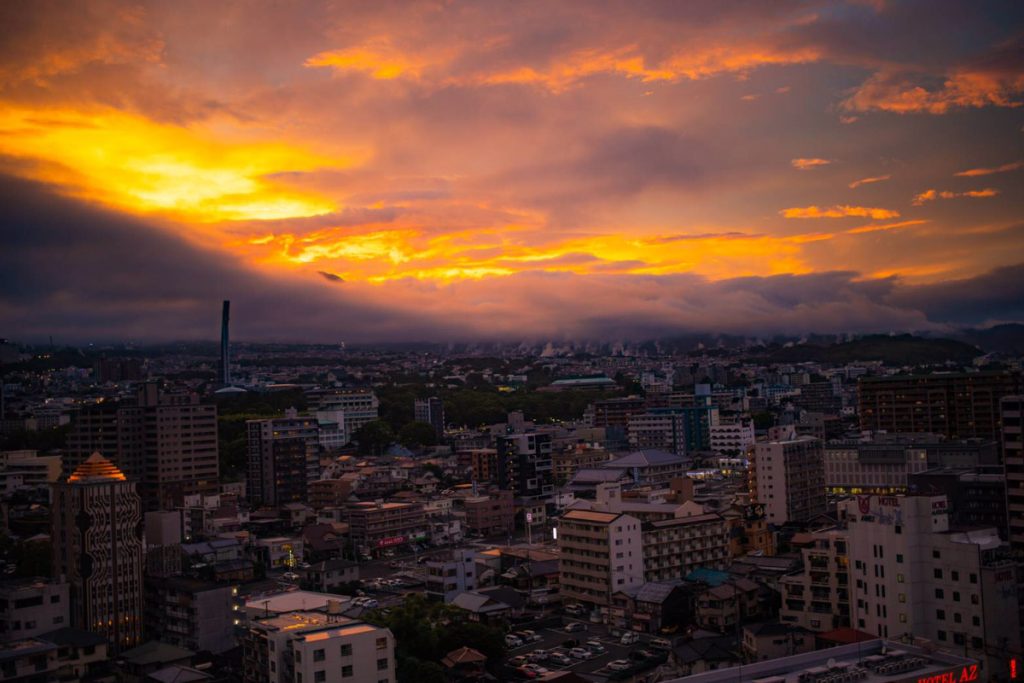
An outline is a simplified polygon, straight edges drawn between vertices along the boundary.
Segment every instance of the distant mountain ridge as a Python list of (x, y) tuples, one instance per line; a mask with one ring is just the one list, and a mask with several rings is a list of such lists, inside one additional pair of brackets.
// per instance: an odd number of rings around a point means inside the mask
[(860, 361), (880, 361), (885, 364), (894, 366), (939, 364), (951, 361), (960, 364), (968, 364), (975, 358), (984, 354), (982, 350), (966, 342), (952, 339), (918, 337), (909, 334), (897, 335), (872, 335), (849, 341), (825, 346), (810, 344), (800, 344), (766, 349), (766, 353), (761, 358), (768, 362), (814, 362), (843, 364)]

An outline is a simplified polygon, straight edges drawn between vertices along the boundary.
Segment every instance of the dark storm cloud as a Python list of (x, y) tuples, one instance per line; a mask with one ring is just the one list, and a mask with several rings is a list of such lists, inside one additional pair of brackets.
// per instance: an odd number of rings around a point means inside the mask
[(930, 320), (968, 325), (991, 322), (1024, 320), (1024, 263), (996, 269), (980, 276), (928, 285), (903, 287), (895, 291), (889, 299), (897, 305), (911, 307), (925, 312)]

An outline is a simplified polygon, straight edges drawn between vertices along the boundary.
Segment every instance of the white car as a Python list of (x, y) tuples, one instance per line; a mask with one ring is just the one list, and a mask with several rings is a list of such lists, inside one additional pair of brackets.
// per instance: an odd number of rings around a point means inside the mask
[(620, 642), (623, 645), (631, 645), (636, 644), (639, 640), (639, 634), (633, 631), (626, 631), (622, 636)]
[(593, 655), (590, 651), (584, 648), (580, 647), (573, 647), (569, 652), (570, 656), (576, 659), (584, 660), (588, 659)]
[(618, 660), (614, 660), (608, 663), (607, 666), (608, 669), (614, 671), (623, 671), (627, 670), (631, 667), (631, 663), (628, 660), (620, 659)]
[(519, 647), (523, 645), (523, 641), (518, 637), (510, 634), (505, 636), (505, 643), (506, 647), (511, 648), (515, 648)]
[(572, 664), (572, 660), (567, 656), (560, 652), (553, 652), (549, 654), (548, 659), (552, 662), (556, 664), (564, 666)]
[(540, 649), (534, 651), (527, 654), (527, 658), (530, 662), (534, 663), (538, 662), (547, 661), (549, 657), (549, 653), (546, 650)]
[(584, 646), (592, 652), (596, 654), (602, 654), (606, 652), (606, 648), (598, 641), (594, 640), (589, 640), (584, 643)]

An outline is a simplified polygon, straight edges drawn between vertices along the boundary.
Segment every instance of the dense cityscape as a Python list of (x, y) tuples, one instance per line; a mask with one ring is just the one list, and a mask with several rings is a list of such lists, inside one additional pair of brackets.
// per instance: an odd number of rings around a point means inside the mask
[(0, 585), (0, 636), (5, 681), (311, 682), (488, 680), (631, 681), (778, 679), (799, 672), (801, 681), (902, 680), (1012, 680), (1021, 656), (1020, 562), (1024, 552), (1021, 353), (985, 350), (961, 341), (905, 335), (799, 340), (670, 340), (637, 344), (335, 346), (231, 344), (229, 302), (224, 302), (221, 344), (42, 348), (3, 343), (2, 470), (5, 578)]
[(1, 0), (0, 5), (0, 683), (1024, 683), (1024, 1), (1007, 0)]

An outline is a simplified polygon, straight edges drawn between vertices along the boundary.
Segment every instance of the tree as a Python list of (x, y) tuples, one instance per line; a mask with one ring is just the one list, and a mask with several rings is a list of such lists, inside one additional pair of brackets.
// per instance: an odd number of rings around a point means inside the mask
[(404, 425), (399, 432), (398, 439), (401, 444), (409, 448), (436, 446), (437, 440), (437, 436), (436, 431), (433, 425), (419, 421), (414, 421)]
[(354, 439), (358, 444), (360, 454), (368, 454), (379, 455), (390, 445), (395, 442), (395, 436), (389, 424), (381, 420), (375, 420), (365, 424), (355, 432)]

